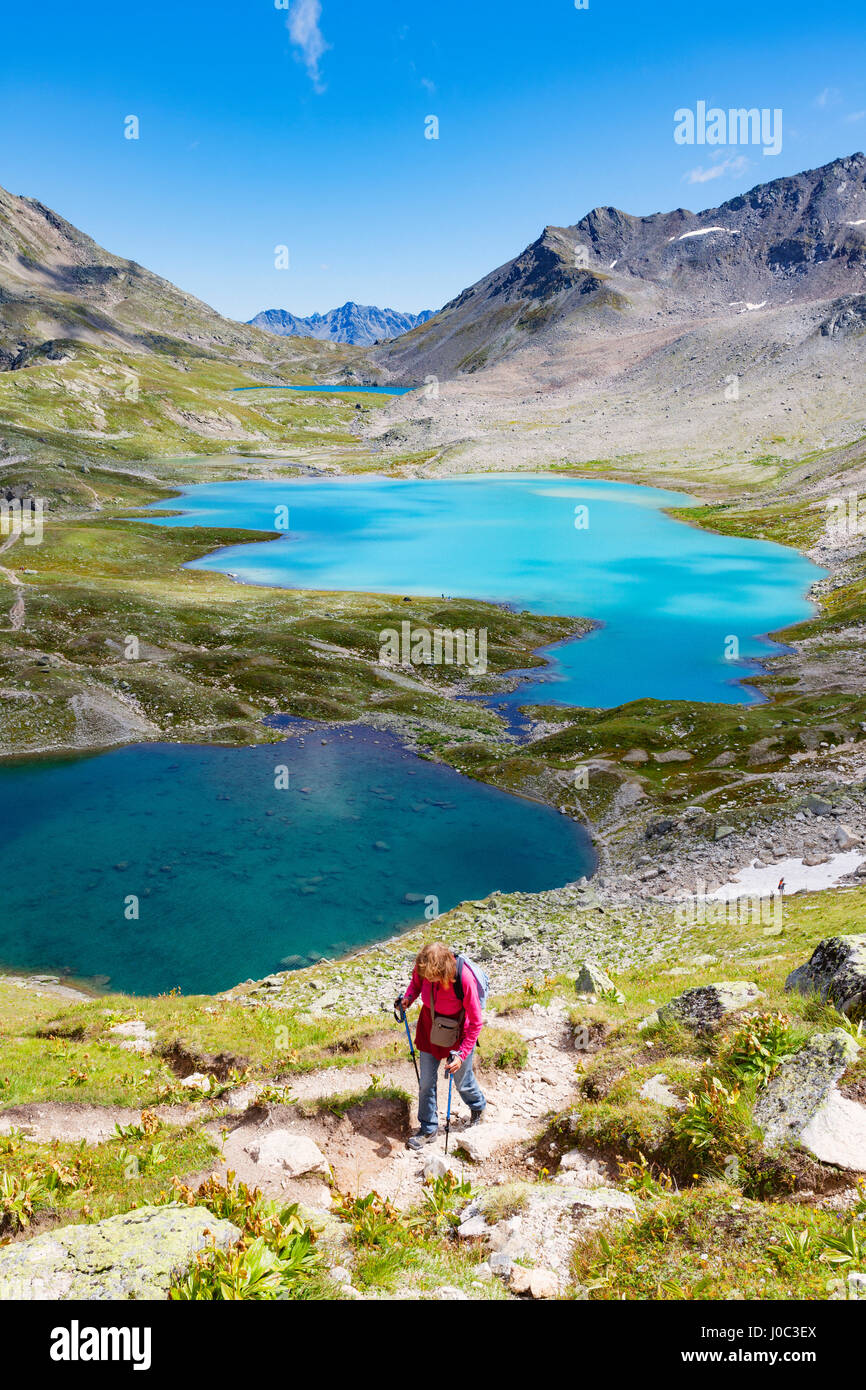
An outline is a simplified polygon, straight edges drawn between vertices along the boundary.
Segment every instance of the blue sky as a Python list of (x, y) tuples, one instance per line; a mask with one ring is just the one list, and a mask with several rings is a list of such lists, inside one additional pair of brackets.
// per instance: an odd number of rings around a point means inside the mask
[[(4, 67), (0, 83), (5, 130), (0, 185), (47, 203), (117, 254), (130, 256), (230, 315), (245, 319), (268, 306), (322, 312), (349, 299), (409, 310), (437, 307), (535, 238), (546, 223), (571, 224), (598, 203), (640, 214), (675, 207), (708, 208), (759, 182), (825, 162), (866, 145), (866, 30), (861, 0), (818, 5), (797, 0), (728, 0), (721, 6), (686, 0), (591, 0), (583, 11), (570, 0), (437, 0), (432, 5), (415, 0), (147, 0), (137, 5), (80, 0), (73, 7), (9, 7), (4, 17)], [(689, 147), (673, 142), (674, 111), (701, 101), (722, 107), (782, 108), (784, 136), (781, 154), (764, 156), (760, 147)], [(124, 139), (126, 116), (139, 117), (140, 139)], [(275, 269), (274, 247), (289, 247), (289, 269)], [(428, 115), (439, 117), (439, 140), (423, 137)]]

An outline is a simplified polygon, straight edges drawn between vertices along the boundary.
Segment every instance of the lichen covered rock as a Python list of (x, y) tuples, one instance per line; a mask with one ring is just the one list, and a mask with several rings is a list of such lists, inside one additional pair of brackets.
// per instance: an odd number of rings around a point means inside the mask
[(841, 1028), (825, 1034), (815, 1035), (804, 1048), (782, 1063), (759, 1096), (754, 1107), (754, 1119), (762, 1130), (767, 1147), (772, 1148), (794, 1143), (801, 1145), (822, 1161), (857, 1170), (866, 1168), (866, 1108), (843, 1098), (835, 1085), (860, 1052), (857, 1042)]
[(0, 1249), (0, 1299), (39, 1301), (70, 1300), (166, 1300), (172, 1278), (186, 1271), (197, 1253), (213, 1240), (219, 1248), (226, 1248), (238, 1240), (241, 1233), (232, 1223), (215, 1217), (207, 1208), (175, 1205), (146, 1206), (91, 1224), (70, 1225)]
[(661, 1022), (677, 1021), (691, 1028), (701, 1030), (712, 1028), (724, 1015), (744, 1009), (755, 1003), (763, 995), (757, 985), (746, 981), (726, 981), (687, 990), (658, 1009), (658, 1017)]
[(581, 965), (575, 978), (575, 991), (580, 994), (601, 996), (606, 995), (612, 995), (619, 1003), (624, 1003), (624, 997), (615, 985), (613, 981), (595, 961), (586, 960)]
[(808, 962), (800, 966), (789, 975), (785, 984), (785, 990), (818, 995), (822, 1001), (833, 1004), (847, 1015), (854, 1016), (866, 1011), (866, 933), (855, 935), (842, 935), (824, 939), (819, 943)]

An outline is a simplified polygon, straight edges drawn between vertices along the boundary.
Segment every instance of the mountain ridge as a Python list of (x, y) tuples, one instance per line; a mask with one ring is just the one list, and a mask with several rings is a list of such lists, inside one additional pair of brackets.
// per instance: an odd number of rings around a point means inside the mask
[(380, 341), (395, 338), (428, 320), (435, 311), (427, 310), (414, 314), (348, 301), (342, 305), (323, 314), (317, 312), (305, 317), (280, 309), (262, 310), (247, 323), (278, 336), (296, 336), (368, 347)]
[(581, 337), (601, 333), (619, 336), (627, 331), (707, 317), (726, 317), (733, 311), (827, 298), (860, 291), (866, 270), (866, 157), (860, 151), (820, 167), (760, 184), (714, 208), (696, 214), (685, 208), (638, 217), (611, 206), (597, 207), (566, 228), (549, 224), (523, 251), (459, 293), (427, 321), (397, 341), (379, 346), (373, 356), (386, 370), (415, 381), (429, 372), (444, 378), (472, 374), (552, 336), (559, 327)]

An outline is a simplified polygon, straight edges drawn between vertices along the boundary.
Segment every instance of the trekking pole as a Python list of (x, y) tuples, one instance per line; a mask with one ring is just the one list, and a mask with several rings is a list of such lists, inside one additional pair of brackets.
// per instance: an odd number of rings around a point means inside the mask
[[(447, 1106), (446, 1124), (445, 1153), (447, 1156), (448, 1150), (450, 1127), (451, 1101), (452, 1094), (453, 1073), (449, 1073), (448, 1097)], [(449, 1064), (453, 1063), (457, 1056), (456, 1050), (448, 1053), (448, 1060)]]
[(394, 1011), (395, 1018), (402, 1021), (404, 1025), (417, 1080), (420, 1088), (420, 1074), (406, 1014), (405, 1007), (400, 1007), (399, 1011), (395, 1004)]

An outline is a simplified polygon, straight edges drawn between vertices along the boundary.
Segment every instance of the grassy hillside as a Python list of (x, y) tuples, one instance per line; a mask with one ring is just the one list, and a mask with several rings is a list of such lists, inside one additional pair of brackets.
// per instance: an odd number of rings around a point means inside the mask
[[(529, 1230), (537, 1213), (560, 1194), (561, 1157), (576, 1150), (607, 1173), (605, 1191), (635, 1206), (570, 1227), (570, 1247), (559, 1297), (597, 1299), (829, 1298), (848, 1267), (855, 1267), (864, 1197), (852, 1178), (797, 1151), (765, 1152), (750, 1107), (783, 1056), (819, 1032), (856, 1026), (830, 1008), (783, 990), (790, 969), (807, 958), (819, 937), (851, 929), (863, 917), (864, 890), (798, 897), (785, 903), (783, 933), (768, 941), (762, 927), (734, 922), (693, 928), (649, 963), (636, 961), (651, 940), (671, 938), (671, 920), (622, 917), (619, 950), (604, 960), (625, 1000), (575, 994), (574, 974), (584, 957), (583, 912), (552, 913), (540, 903), (538, 934), (563, 931), (573, 942), (572, 970), (550, 976), (535, 973), (492, 999), (492, 1024), (481, 1038), (480, 1080), (491, 1095), (502, 1075), (512, 1096), (525, 1083), (527, 1020), (561, 1017), (574, 1036), (562, 1054), (567, 1102), (540, 1113), (520, 1140), (507, 1141), (489, 1159), (471, 1162), (455, 1125), (456, 1177), (416, 1179), (405, 1197), (388, 1197), (390, 1172), (403, 1162), (412, 1070), (406, 1068), (404, 1039), (382, 998), (406, 975), (407, 962), (425, 934), (462, 941), (478, 934), (477, 918), (464, 906), (425, 931), (339, 964), (327, 964), (279, 977), (281, 988), (244, 985), (223, 996), (154, 999), (112, 995), (79, 1002), (52, 997), (48, 987), (0, 980), (0, 1241), (25, 1238), (63, 1223), (93, 1220), (151, 1202), (206, 1200), (217, 1213), (230, 1207), (251, 1225), (277, 1193), (253, 1197), (220, 1167), (220, 1154), (250, 1123), (282, 1125), (313, 1135), (331, 1164), (331, 1175), (286, 1184), (300, 1207), (295, 1221), (312, 1235), (315, 1255), (303, 1277), (286, 1274), (282, 1297), (346, 1297), (334, 1266), (348, 1269), (357, 1296), (431, 1297), (443, 1285), (480, 1299), (508, 1296), (506, 1286), (485, 1272), (483, 1239), (456, 1239), (457, 1214), (474, 1198), (489, 1225), (518, 1215)], [(753, 980), (763, 992), (757, 1007), (726, 1019), (715, 1032), (695, 1034), (677, 1024), (638, 1029), (640, 1021), (680, 990), (719, 979)], [(340, 1136), (354, 1133), (362, 1145), (365, 1121), (377, 1116), (379, 1197), (346, 1183)], [(366, 999), (366, 1009), (340, 1017), (315, 1001), (335, 985), (346, 999)], [(115, 1026), (138, 1021), (154, 1051), (122, 1051)], [(482, 905), (492, 941), (509, 919), (512, 899)], [(670, 1107), (644, 1096), (644, 1083), (662, 1074), (675, 1103)], [(215, 1296), (207, 1269), (197, 1268), (186, 1296)], [(857, 1061), (841, 1081), (852, 1095), (866, 1083), (866, 1061)], [(509, 978), (508, 952), (489, 964), (496, 991)], [(86, 1120), (92, 1142), (50, 1136), (79, 1133)], [(206, 1173), (217, 1174), (197, 1199), (192, 1190)], [(851, 1241), (853, 1264), (832, 1262)], [(526, 1256), (516, 1264), (529, 1270), (540, 1263)], [(774, 1038), (759, 1054), (756, 1038)]]

